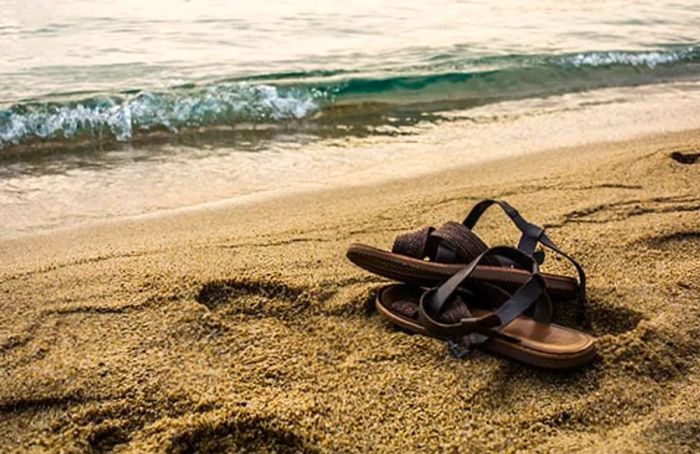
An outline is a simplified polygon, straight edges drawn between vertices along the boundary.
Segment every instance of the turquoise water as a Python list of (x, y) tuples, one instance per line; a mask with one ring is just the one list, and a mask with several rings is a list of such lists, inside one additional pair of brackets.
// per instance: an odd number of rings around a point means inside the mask
[(50, 1), (30, 0), (23, 2), (0, 0), (0, 148), (10, 149), (29, 144), (127, 142), (154, 133), (173, 135), (196, 128), (257, 124), (338, 123), (381, 123), (383, 119), (400, 117), (403, 112), (418, 113), (467, 108), (505, 100), (538, 97), (615, 86), (630, 86), (697, 77), (700, 73), (700, 4), (692, 1), (661, 1), (650, 4), (628, 1), (577, 2), (399, 1), (315, 2), (308, 1), (250, 2), (197, 1), (164, 3), (147, 0), (114, 2), (69, 0), (57, 5)]

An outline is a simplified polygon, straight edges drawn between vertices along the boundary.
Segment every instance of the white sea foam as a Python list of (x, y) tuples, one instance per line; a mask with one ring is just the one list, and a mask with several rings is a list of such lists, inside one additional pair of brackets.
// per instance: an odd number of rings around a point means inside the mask
[(128, 97), (110, 97), (96, 98), (68, 105), (43, 104), (19, 106), (0, 112), (0, 146), (19, 143), (31, 138), (50, 139), (64, 138), (68, 139), (80, 136), (100, 137), (107, 135), (121, 141), (129, 140), (137, 130), (145, 131), (157, 128), (164, 128), (176, 132), (179, 127), (230, 124), (239, 121), (256, 121), (294, 119), (302, 118), (319, 108), (318, 100), (311, 94), (300, 90), (283, 90), (269, 85), (254, 85), (242, 83), (227, 83), (210, 86), (204, 89), (161, 93), (144, 92)]
[(670, 64), (685, 60), (694, 54), (695, 48), (689, 47), (685, 49), (673, 51), (628, 52), (615, 51), (582, 53), (567, 57), (563, 59), (563, 64), (570, 64), (578, 67), (591, 66), (595, 67), (600, 66), (620, 65), (631, 66), (643, 66), (651, 68), (661, 65)]

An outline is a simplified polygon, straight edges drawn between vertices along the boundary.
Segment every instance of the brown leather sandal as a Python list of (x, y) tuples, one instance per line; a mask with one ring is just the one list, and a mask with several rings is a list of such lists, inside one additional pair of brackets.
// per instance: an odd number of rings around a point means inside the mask
[[(581, 366), (595, 357), (595, 340), (589, 335), (576, 330), (551, 323), (552, 307), (537, 262), (519, 250), (507, 247), (497, 247), (487, 250), (440, 286), (429, 290), (402, 284), (388, 285), (377, 292), (376, 305), (378, 312), (393, 323), (409, 331), (446, 340), (453, 354), (459, 358), (466, 356), (473, 346), (540, 367), (561, 369)], [(473, 281), (465, 287), (467, 281), (482, 261), (494, 256), (507, 257), (521, 270), (528, 274), (529, 279), (515, 291), (510, 293), (492, 284), (481, 281)]]
[[(391, 252), (362, 244), (350, 244), (346, 254), (348, 259), (361, 268), (387, 278), (420, 286), (433, 286), (449, 278), (489, 248), (472, 230), (483, 213), (492, 205), (500, 206), (522, 233), (518, 246), (519, 250), (533, 257), (541, 264), (544, 260), (544, 250), (535, 250), (539, 244), (561, 255), (573, 264), (578, 274), (578, 281), (572, 277), (542, 273), (547, 290), (555, 298), (578, 298), (578, 323), (584, 323), (586, 292), (585, 272), (579, 263), (561, 250), (546, 234), (543, 228), (526, 221), (515, 208), (504, 201), (487, 199), (475, 205), (462, 223), (448, 222), (437, 229), (431, 227), (397, 236)], [(531, 278), (529, 273), (516, 267), (505, 257), (489, 254), (471, 274), (470, 279), (488, 282), (513, 291)]]

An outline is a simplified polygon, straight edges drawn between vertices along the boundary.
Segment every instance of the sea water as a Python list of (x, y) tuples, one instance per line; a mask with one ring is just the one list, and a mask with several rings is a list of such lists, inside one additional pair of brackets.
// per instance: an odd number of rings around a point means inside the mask
[[(355, 1), (351, 2), (273, 1), (250, 2), (125, 0), (118, 2), (70, 0), (60, 2), (0, 0), (0, 217), (0, 236), (13, 236), (120, 216), (132, 216), (288, 189), (310, 189), (355, 181), (398, 177), (478, 159), (487, 159), (548, 146), (618, 138), (615, 131), (665, 124), (663, 129), (694, 126), (692, 113), (699, 107), (697, 84), (700, 73), (700, 3), (685, 0), (649, 2), (611, 0), (596, 2), (527, 1)], [(566, 133), (566, 118), (579, 127)], [(563, 124), (556, 132), (550, 124)]]

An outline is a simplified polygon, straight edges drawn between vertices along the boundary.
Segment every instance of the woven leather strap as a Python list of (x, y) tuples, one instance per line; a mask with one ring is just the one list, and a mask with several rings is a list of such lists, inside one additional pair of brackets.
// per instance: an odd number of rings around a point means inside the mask
[[(399, 235), (395, 239), (391, 252), (420, 259), (426, 258), (439, 263), (468, 263), (488, 249), (487, 245), (476, 235), (462, 224), (454, 222), (448, 222), (436, 229), (431, 227)], [(489, 257), (484, 264), (490, 264), (497, 267), (500, 263), (493, 257)]]
[(423, 259), (429, 256), (428, 246), (430, 235), (435, 229), (432, 227), (428, 227), (420, 230), (398, 235), (395, 240), (391, 252), (416, 258)]

